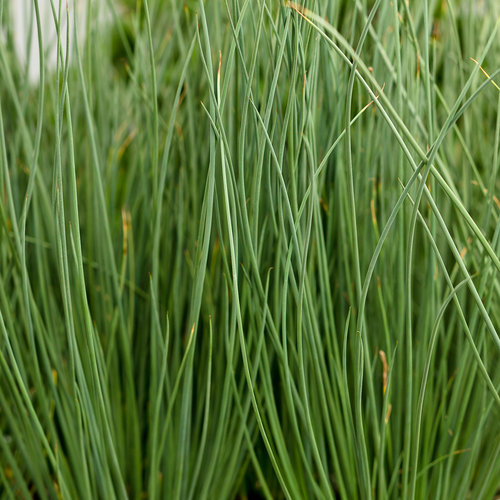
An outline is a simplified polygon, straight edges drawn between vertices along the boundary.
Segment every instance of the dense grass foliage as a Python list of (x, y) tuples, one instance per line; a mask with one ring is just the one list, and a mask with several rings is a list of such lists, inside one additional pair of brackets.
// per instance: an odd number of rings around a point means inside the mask
[[(69, 55), (68, 32), (59, 31), (57, 69), (46, 69), (42, 39), (40, 85), (31, 85), (14, 52), (8, 1), (0, 3), (2, 38), (0, 45), (0, 498), (132, 499), (493, 499), (500, 482), (500, 65), (499, 2), (463, 0), (307, 0), (301, 5), (275, 0), (144, 0), (121, 2), (89, 2), (86, 17), (75, 20), (87, 32)], [(54, 23), (75, 14), (72, 4), (53, 0)], [(35, 0), (32, 21), (38, 23), (38, 4)]]

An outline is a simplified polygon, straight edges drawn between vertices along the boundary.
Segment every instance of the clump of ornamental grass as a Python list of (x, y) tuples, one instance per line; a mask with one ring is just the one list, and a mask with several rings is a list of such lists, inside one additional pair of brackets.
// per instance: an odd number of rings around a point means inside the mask
[[(79, 18), (73, 4), (51, 1), (57, 36), (57, 66), (50, 71), (39, 25), (40, 82), (33, 84), (16, 56), (10, 19), (11, 2), (1, 3), (0, 84), (0, 498), (303, 499), (493, 498), (499, 486), (500, 468), (500, 175), (500, 88), (499, 4), (462, 1), (306, 1), (302, 4), (264, 0), (88, 2), (85, 18)], [(84, 27), (85, 37), (70, 45), (70, 26)], [(33, 23), (40, 23), (39, 2), (33, 2)], [(103, 9), (109, 22), (104, 27), (97, 22)]]

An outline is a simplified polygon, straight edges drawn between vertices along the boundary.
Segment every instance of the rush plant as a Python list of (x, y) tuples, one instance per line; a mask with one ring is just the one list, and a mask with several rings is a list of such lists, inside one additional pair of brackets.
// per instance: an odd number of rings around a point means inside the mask
[[(85, 10), (58, 0), (48, 0), (57, 45), (44, 44), (40, 0), (33, 0), (31, 17), (39, 51), (39, 82), (30, 77), (29, 57), (19, 58), (10, 21), (15, 1), (0, 4), (0, 499), (139, 499), (493, 499), (500, 485), (500, 6), (495, 0), (305, 0), (302, 4), (276, 0), (187, 0), (87, 1)], [(49, 68), (50, 50), (56, 54), (56, 68)]]

